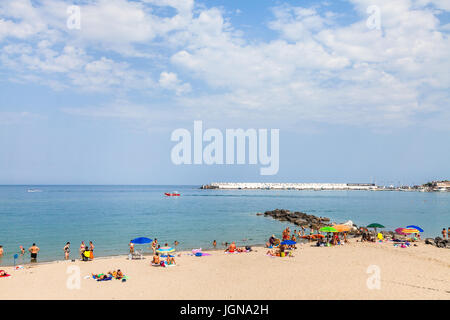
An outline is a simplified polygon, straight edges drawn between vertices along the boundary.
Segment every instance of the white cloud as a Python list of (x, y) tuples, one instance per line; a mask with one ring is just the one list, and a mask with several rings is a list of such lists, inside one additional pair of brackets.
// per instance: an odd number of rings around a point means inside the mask
[(159, 80), (159, 84), (162, 88), (175, 91), (176, 95), (180, 95), (191, 91), (191, 87), (189, 83), (184, 83), (180, 80), (178, 78), (177, 74), (170, 72), (161, 72)]
[[(270, 121), (293, 127), (300, 121), (313, 121), (374, 127), (415, 125), (426, 123), (420, 119), (426, 116), (428, 125), (433, 123), (433, 118), (445, 118), (448, 112), (450, 73), (448, 25), (442, 24), (438, 17), (440, 10), (448, 10), (447, 2), (422, 0), (349, 0), (359, 17), (358, 21), (344, 24), (336, 19), (340, 15), (318, 5), (313, 8), (285, 5), (273, 8), (273, 20), (266, 26), (277, 33), (275, 39), (254, 41), (235, 28), (222, 9), (195, 5), (193, 0), (149, 0), (137, 1), (115, 0), (93, 0), (81, 4), (81, 30), (67, 30), (65, 23), (67, 2), (44, 0), (41, 6), (33, 6), (30, 1), (19, 0), (16, 5), (0, 3), (0, 67), (14, 70), (21, 81), (43, 82), (53, 87), (78, 88), (85, 90), (112, 90), (116, 91), (139, 90), (149, 95), (166, 94), (168, 89), (176, 94), (166, 103), (180, 108), (187, 107), (192, 114), (213, 119), (243, 119), (250, 118), (254, 121), (265, 121), (270, 113)], [(367, 26), (367, 6), (378, 5), (381, 13), (381, 30), (370, 30)], [(173, 15), (159, 15), (157, 10), (168, 6), (175, 10)]]

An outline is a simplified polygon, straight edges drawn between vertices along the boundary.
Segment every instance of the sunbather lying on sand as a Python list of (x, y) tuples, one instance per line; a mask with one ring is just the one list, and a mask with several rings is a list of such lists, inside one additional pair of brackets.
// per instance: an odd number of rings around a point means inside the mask
[(112, 272), (108, 272), (108, 274), (91, 274), (94, 279), (99, 280), (103, 280), (108, 278), (113, 275), (110, 273)]

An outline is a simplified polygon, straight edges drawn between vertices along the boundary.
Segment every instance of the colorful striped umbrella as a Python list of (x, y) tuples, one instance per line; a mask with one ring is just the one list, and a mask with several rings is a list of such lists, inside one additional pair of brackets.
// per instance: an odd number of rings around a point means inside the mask
[(162, 254), (174, 252), (175, 250), (174, 248), (170, 247), (162, 247), (156, 250), (157, 252)]
[(416, 229), (420, 232), (424, 232), (424, 230), (418, 226), (412, 225), (410, 225), (405, 228), (412, 228)]
[(403, 233), (408, 234), (413, 234), (421, 232), (418, 229), (414, 228), (403, 228)]
[(406, 235), (407, 234), (403, 232), (404, 228), (398, 228), (394, 230), (396, 231), (395, 232), (398, 234), (402, 235)]

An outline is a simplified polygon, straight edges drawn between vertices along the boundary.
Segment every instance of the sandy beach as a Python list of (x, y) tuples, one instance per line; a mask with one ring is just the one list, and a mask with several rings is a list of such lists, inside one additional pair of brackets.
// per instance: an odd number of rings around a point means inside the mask
[[(180, 251), (181, 257), (176, 256), (177, 266), (168, 268), (150, 266), (151, 257), (146, 256), (143, 260), (128, 260), (126, 256), (103, 258), (88, 262), (74, 261), (61, 261), (45, 264), (25, 265), (23, 269), (16, 270), (12, 267), (3, 267), (12, 277), (0, 278), (0, 299), (184, 299), (450, 299), (450, 250), (438, 248), (420, 243), (416, 247), (402, 248), (395, 248), (391, 242), (382, 243), (362, 243), (352, 240), (349, 244), (335, 247), (313, 247), (309, 244), (299, 245), (294, 257), (271, 257), (266, 255), (267, 249), (257, 246), (251, 253), (226, 254), (222, 250), (210, 251), (211, 256), (196, 257)], [(126, 282), (115, 280), (100, 282), (84, 278), (92, 273), (107, 272), (119, 268), (129, 277)], [(368, 288), (367, 282), (374, 277), (374, 273), (367, 273), (369, 266), (379, 270), (380, 288)], [(80, 288), (69, 289), (67, 283), (76, 278), (76, 270), (80, 271)]]

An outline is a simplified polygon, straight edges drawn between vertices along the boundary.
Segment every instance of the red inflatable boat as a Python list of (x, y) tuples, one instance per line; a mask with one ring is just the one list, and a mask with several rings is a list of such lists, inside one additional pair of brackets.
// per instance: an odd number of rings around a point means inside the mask
[(180, 194), (175, 192), (171, 193), (163, 193), (167, 196), (180, 196)]

